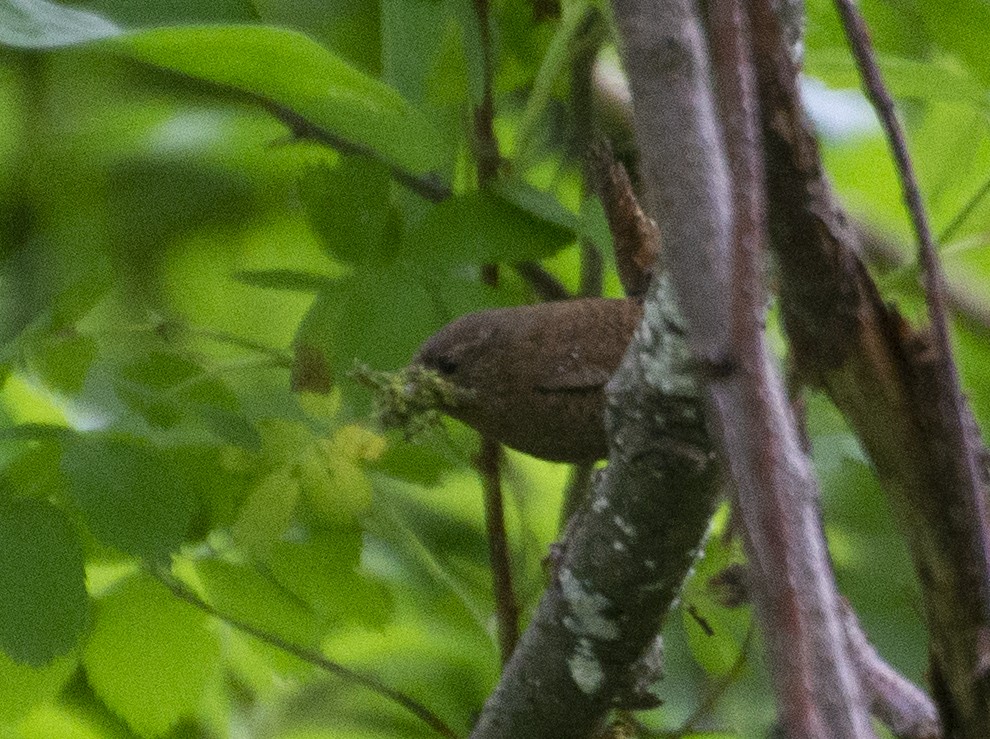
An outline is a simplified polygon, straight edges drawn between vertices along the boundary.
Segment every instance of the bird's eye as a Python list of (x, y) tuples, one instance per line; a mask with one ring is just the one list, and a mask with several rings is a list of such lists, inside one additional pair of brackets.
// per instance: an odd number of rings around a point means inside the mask
[(457, 362), (449, 356), (441, 355), (436, 359), (436, 368), (441, 374), (448, 375), (454, 374), (458, 368)]

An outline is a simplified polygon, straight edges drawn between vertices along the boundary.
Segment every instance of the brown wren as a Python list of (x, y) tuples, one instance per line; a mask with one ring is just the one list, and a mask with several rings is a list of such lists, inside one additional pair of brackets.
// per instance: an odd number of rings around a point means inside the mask
[(577, 463), (606, 458), (608, 449), (605, 427), (605, 386), (619, 365), (642, 316), (642, 301), (636, 298), (610, 299), (595, 297), (487, 310), (466, 315), (445, 326), (422, 345), (412, 362), (439, 373), (447, 382), (467, 392), (457, 394), (457, 400), (442, 408), (444, 412), (509, 447), (546, 460)]

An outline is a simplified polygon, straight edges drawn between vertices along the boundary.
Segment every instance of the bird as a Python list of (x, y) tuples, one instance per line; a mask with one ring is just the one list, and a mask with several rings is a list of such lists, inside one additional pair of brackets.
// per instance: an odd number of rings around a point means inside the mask
[(619, 365), (643, 314), (642, 299), (590, 297), (479, 311), (461, 317), (446, 325), (422, 344), (411, 363), (434, 372), (461, 392), (452, 393), (441, 411), (509, 447), (544, 460), (573, 463), (592, 462), (607, 457), (608, 443), (605, 427), (605, 386)]

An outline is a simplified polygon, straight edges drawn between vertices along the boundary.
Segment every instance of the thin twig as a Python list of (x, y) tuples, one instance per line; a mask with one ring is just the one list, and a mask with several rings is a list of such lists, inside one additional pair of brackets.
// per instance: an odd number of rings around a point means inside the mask
[(858, 65), (866, 92), (884, 127), (893, 152), (907, 206), (918, 241), (918, 260), (922, 268), (923, 284), (936, 352), (935, 365), (941, 398), (934, 399), (946, 432), (950, 435), (948, 449), (952, 450), (954, 472), (965, 489), (965, 505), (970, 509), (964, 513), (974, 523), (969, 527), (970, 545), (980, 570), (977, 575), (983, 624), (990, 623), (990, 530), (987, 525), (987, 503), (982, 483), (969, 415), (962, 395), (958, 370), (952, 354), (947, 313), (945, 306), (945, 278), (941, 268), (903, 130), (896, 117), (893, 101), (884, 83), (877, 64), (865, 22), (851, 0), (836, 0), (845, 31)]
[[(588, 194), (594, 192), (594, 180), (591, 174), (593, 164), (589, 159), (591, 148), (596, 135), (593, 77), (592, 71), (607, 29), (603, 14), (597, 9), (593, 9), (582, 23), (580, 34), (575, 40), (571, 64), (571, 83), (570, 106), (574, 130), (573, 146), (582, 168), (582, 209), (586, 207)], [(583, 297), (600, 296), (603, 288), (604, 272), (604, 261), (599, 247), (586, 235), (579, 235), (580, 260), (580, 280), (578, 294)]]
[(722, 676), (706, 694), (692, 713), (682, 724), (674, 735), (680, 737), (689, 735), (697, 731), (698, 724), (707, 717), (718, 702), (736, 682), (747, 663), (754, 633), (754, 623), (751, 622), (745, 636), (738, 655), (726, 674)]
[(877, 652), (869, 642), (855, 614), (847, 602), (842, 602), (841, 614), (853, 657), (857, 665), (862, 683), (871, 705), (871, 712), (878, 718), (900, 739), (939, 739), (943, 734), (937, 710), (930, 697), (922, 690), (890, 666)]
[(492, 183), (497, 176), (500, 163), (499, 149), (493, 126), (494, 117), (493, 86), (494, 73), (488, 0), (473, 0), (478, 20), (483, 61), (483, 92), (481, 101), (474, 111), (474, 141), (479, 183), (483, 188)]
[(505, 526), (501, 472), (502, 451), (499, 442), (483, 436), (478, 465), (484, 491), (485, 517), (490, 562), (492, 571), (498, 638), (502, 663), (506, 664), (514, 651), (519, 635), (519, 615), (513, 585), (507, 533)]
[(283, 123), (291, 130), (294, 137), (304, 140), (310, 140), (333, 148), (345, 154), (366, 156), (384, 163), (389, 169), (395, 180), (416, 194), (432, 202), (440, 202), (450, 197), (452, 191), (435, 174), (415, 175), (382, 158), (380, 154), (372, 148), (349, 141), (317, 125), (290, 109), (265, 97), (258, 95), (248, 95), (249, 98), (266, 110)]
[(944, 244), (950, 240), (957, 232), (984, 198), (990, 193), (990, 178), (987, 178), (981, 186), (970, 198), (953, 219), (942, 231), (937, 238), (939, 244)]
[[(905, 270), (907, 274), (915, 275), (915, 267), (909, 256), (895, 243), (885, 236), (871, 230), (861, 223), (857, 223), (858, 239), (869, 262), (883, 272)], [(947, 304), (957, 318), (962, 320), (969, 328), (985, 335), (990, 331), (990, 307), (970, 291), (964, 282), (948, 280), (946, 284), (946, 296)]]
[[(514, 590), (507, 532), (505, 527), (503, 493), (501, 482), (502, 450), (498, 440), (483, 436), (478, 461), (478, 469), (481, 475), (485, 507), (485, 519), (490, 563), (492, 572), (498, 639), (502, 666), (507, 664), (515, 648), (519, 634), (519, 611)], [(494, 75), (488, 0), (474, 0), (480, 31), (481, 49), (484, 62), (483, 80), (484, 84), (482, 100), (474, 112), (474, 141), (479, 187), (483, 189), (492, 185), (497, 177), (501, 161), (494, 126), (493, 79)], [(493, 288), (498, 282), (498, 264), (482, 265), (482, 280)]]
[(553, 275), (537, 262), (528, 260), (513, 264), (513, 267), (519, 275), (529, 286), (540, 300), (547, 301), (565, 300), (573, 297), (564, 285)]
[(317, 651), (293, 644), (279, 636), (265, 631), (237, 618), (223, 613), (211, 604), (203, 600), (182, 582), (160, 569), (148, 568), (149, 573), (181, 600), (203, 612), (257, 639), (296, 657), (349, 683), (363, 687), (400, 706), (414, 715), (441, 735), (450, 739), (457, 739), (459, 735), (427, 707), (403, 693), (382, 683), (377, 679), (357, 672), (329, 659)]

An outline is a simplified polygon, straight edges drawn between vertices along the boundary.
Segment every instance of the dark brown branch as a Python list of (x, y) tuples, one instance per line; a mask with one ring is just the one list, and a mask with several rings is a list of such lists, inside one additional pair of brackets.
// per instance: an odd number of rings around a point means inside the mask
[(502, 450), (499, 442), (483, 436), (478, 461), (478, 468), (481, 475), (485, 505), (485, 519), (490, 565), (492, 569), (493, 590), (496, 612), (496, 625), (502, 665), (508, 662), (515, 648), (519, 632), (519, 614), (514, 591), (507, 532), (505, 526), (501, 477)]
[[(930, 635), (931, 679), (946, 734), (964, 737), (990, 737), (990, 678), (987, 674), (987, 645), (990, 628), (985, 613), (986, 557), (973, 532), (986, 521), (974, 515), (973, 482), (965, 463), (971, 441), (958, 445), (960, 419), (951, 412), (955, 403), (938, 402), (946, 393), (943, 365), (948, 361), (930, 335), (915, 331), (885, 304), (858, 257), (853, 233), (831, 192), (812, 131), (801, 108), (796, 66), (789, 54), (770, 1), (762, 0), (751, 4), (768, 157), (769, 190), (773, 208), (772, 242), (779, 268), (782, 316), (801, 377), (824, 388), (857, 434), (875, 466), (908, 546), (922, 590), (926, 624)], [(963, 408), (963, 435), (970, 425), (968, 409)]]
[(943, 735), (941, 726), (935, 706), (927, 694), (895, 670), (880, 656), (869, 642), (855, 614), (846, 602), (842, 603), (842, 615), (846, 636), (873, 714), (885, 724), (894, 735), (902, 739), (940, 739)]
[[(879, 115), (891, 145), (908, 208), (919, 244), (918, 262), (922, 267), (923, 282), (934, 341), (935, 357), (932, 363), (935, 395), (931, 398), (936, 422), (947, 436), (943, 449), (951, 455), (947, 462), (960, 493), (961, 512), (970, 522), (968, 530), (971, 561), (970, 566), (976, 568), (974, 583), (979, 591), (976, 599), (981, 607), (980, 616), (985, 629), (990, 629), (990, 524), (987, 507), (985, 475), (980, 457), (982, 446), (962, 394), (958, 370), (953, 357), (949, 334), (949, 323), (945, 306), (945, 282), (903, 131), (896, 118), (893, 101), (882, 80), (864, 21), (850, 0), (837, 0), (839, 11), (868, 95)], [(987, 678), (990, 665), (985, 665), (983, 678)], [(981, 659), (990, 659), (990, 650)]]
[[(478, 463), (478, 469), (482, 479), (487, 540), (492, 574), (498, 640), (502, 666), (508, 662), (515, 648), (519, 634), (519, 612), (513, 585), (510, 551), (504, 517), (503, 489), (501, 484), (502, 450), (498, 440), (482, 436)], [(483, 92), (481, 101), (474, 111), (474, 145), (479, 187), (483, 189), (491, 186), (497, 177), (501, 161), (494, 129), (494, 107), (492, 86), (494, 77), (490, 22), (488, 0), (474, 0), (480, 31), (483, 62)], [(482, 268), (482, 281), (493, 287), (498, 283), (498, 264), (484, 264)]]
[(526, 261), (512, 264), (516, 271), (530, 287), (540, 300), (549, 301), (563, 300), (573, 297), (563, 284), (538, 263), (531, 261)]
[(742, 520), (744, 540), (753, 571), (752, 592), (764, 636), (782, 726), (790, 737), (867, 737), (873, 735), (862, 692), (838, 621), (838, 597), (820, 525), (816, 501), (819, 494), (788, 403), (783, 380), (775, 370), (764, 335), (766, 303), (762, 267), (763, 246), (767, 237), (762, 146), (747, 19), (738, 0), (714, 0), (709, 6), (709, 31), (729, 166), (733, 182), (734, 224), (731, 280), (729, 290), (733, 360), (739, 363), (738, 377), (710, 384), (717, 427), (736, 492), (737, 509)]
[(625, 168), (615, 157), (608, 142), (601, 140), (589, 152), (589, 174), (595, 190), (602, 204), (613, 238), (613, 246), (619, 278), (627, 295), (634, 296), (642, 295), (649, 285), (661, 248), (660, 234), (655, 222), (646, 215), (640, 205)]
[(923, 283), (934, 342), (937, 397), (932, 398), (940, 424), (949, 437), (945, 448), (953, 457), (949, 463), (966, 500), (965, 515), (971, 519), (970, 530), (973, 564), (979, 566), (978, 584), (983, 623), (990, 623), (990, 530), (988, 526), (986, 492), (979, 458), (981, 443), (974, 435), (972, 421), (962, 395), (958, 370), (952, 355), (945, 295), (945, 281), (903, 131), (896, 117), (893, 101), (882, 79), (864, 21), (850, 0), (836, 0), (846, 33), (852, 47), (868, 96), (878, 113), (893, 151), (907, 206), (918, 241), (918, 259), (922, 269)]
[(382, 683), (376, 678), (362, 674), (329, 659), (317, 651), (296, 645), (277, 635), (269, 633), (235, 617), (223, 613), (211, 604), (203, 600), (184, 584), (168, 573), (157, 569), (148, 569), (149, 574), (168, 589), (176, 597), (186, 603), (236, 629), (295, 657), (349, 683), (365, 688), (408, 711), (428, 725), (441, 736), (457, 739), (459, 735), (427, 707), (405, 694)]

